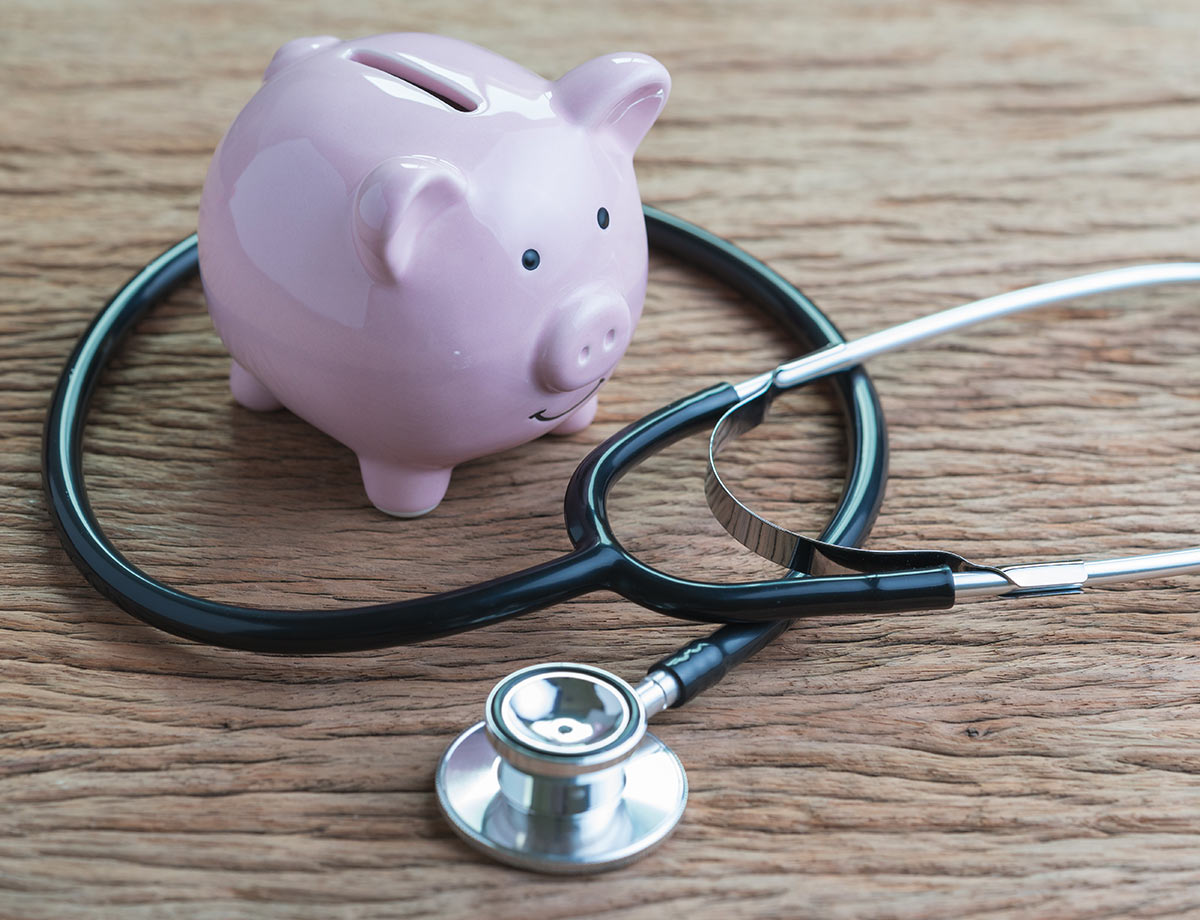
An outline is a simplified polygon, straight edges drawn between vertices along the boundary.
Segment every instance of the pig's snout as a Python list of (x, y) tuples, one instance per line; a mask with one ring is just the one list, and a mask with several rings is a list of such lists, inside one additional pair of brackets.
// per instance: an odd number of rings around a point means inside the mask
[(628, 346), (632, 327), (630, 309), (625, 300), (614, 291), (593, 291), (575, 297), (560, 310), (543, 336), (537, 363), (537, 373), (541, 383), (551, 390), (565, 392), (577, 389), (608, 375)]

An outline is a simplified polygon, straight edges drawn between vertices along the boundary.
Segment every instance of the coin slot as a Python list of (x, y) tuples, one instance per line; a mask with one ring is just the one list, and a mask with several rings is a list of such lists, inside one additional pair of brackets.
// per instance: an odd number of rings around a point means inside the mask
[(367, 49), (355, 49), (346, 56), (349, 60), (399, 79), (461, 112), (473, 112), (479, 107), (479, 101), (461, 87), (441, 76), (422, 63), (406, 55), (393, 55)]

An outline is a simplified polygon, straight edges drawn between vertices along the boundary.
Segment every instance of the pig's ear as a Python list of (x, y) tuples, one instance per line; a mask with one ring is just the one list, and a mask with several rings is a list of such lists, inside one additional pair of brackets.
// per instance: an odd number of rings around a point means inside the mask
[(375, 280), (387, 282), (400, 281), (409, 266), (418, 240), (433, 219), (466, 198), (466, 179), (456, 167), (437, 158), (425, 156), (402, 156), (388, 159), (374, 169), (361, 183), (355, 196), (354, 215), (355, 244), (364, 265)]
[(553, 98), (555, 106), (570, 120), (611, 136), (631, 156), (664, 107), (670, 90), (670, 76), (663, 65), (649, 56), (636, 53), (617, 53), (596, 58), (573, 69), (554, 83)]
[(317, 36), (297, 39), (285, 43), (277, 50), (266, 70), (263, 77), (263, 82), (267, 81), (289, 65), (317, 51), (335, 44), (339, 44), (341, 40), (332, 36)]

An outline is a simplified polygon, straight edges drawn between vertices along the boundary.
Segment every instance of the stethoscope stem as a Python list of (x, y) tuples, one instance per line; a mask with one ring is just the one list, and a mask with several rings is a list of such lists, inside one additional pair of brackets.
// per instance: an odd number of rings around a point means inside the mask
[(682, 698), (682, 688), (679, 681), (668, 671), (655, 667), (633, 688), (645, 710), (647, 718), (651, 718), (655, 715), (677, 704)]

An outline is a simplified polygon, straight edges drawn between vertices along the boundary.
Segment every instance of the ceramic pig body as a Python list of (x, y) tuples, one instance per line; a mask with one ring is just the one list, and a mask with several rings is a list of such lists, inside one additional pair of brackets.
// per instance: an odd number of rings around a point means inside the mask
[(280, 48), (257, 92), (217, 148), (205, 185), (199, 217), (200, 269), (214, 325), (233, 356), (231, 384), (236, 399), (252, 409), (288, 408), (356, 452), (368, 496), (379, 509), (402, 516), (426, 513), (440, 502), (456, 463), (521, 444), (550, 430), (577, 431), (592, 421), (599, 388), (623, 353), (642, 310), (647, 274), (645, 227), (631, 161), (635, 149), (665, 103), (670, 81), (663, 66), (643, 55), (620, 54), (594, 59), (552, 83), (476, 46), (436, 36), (394, 33), (345, 43), (332, 38), (302, 39)]

